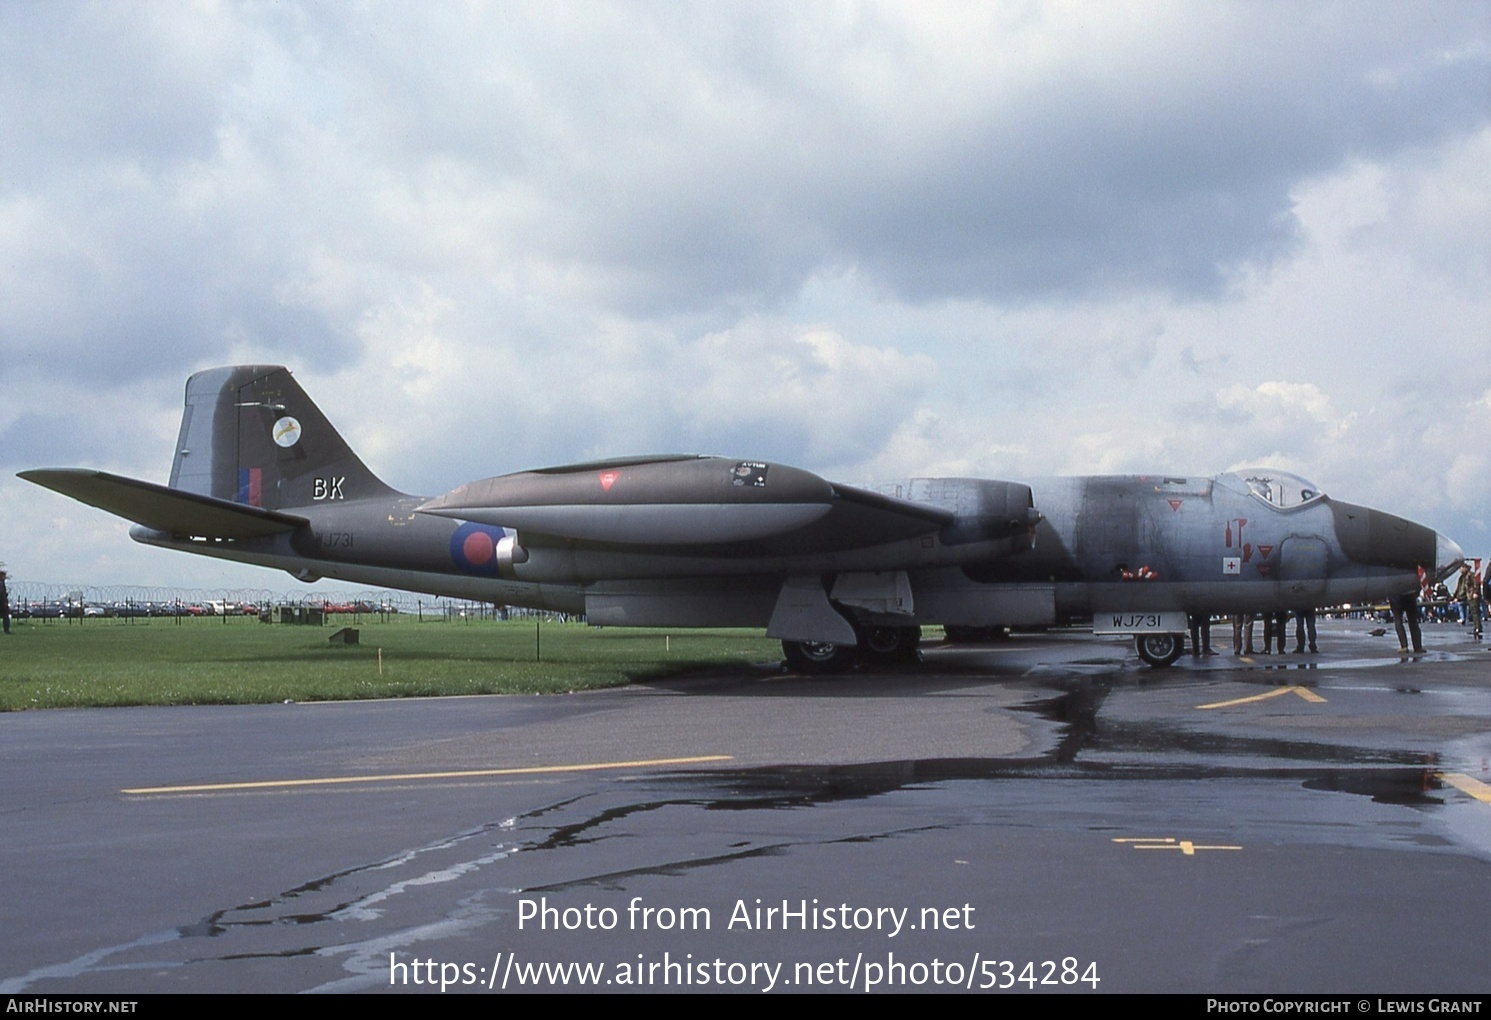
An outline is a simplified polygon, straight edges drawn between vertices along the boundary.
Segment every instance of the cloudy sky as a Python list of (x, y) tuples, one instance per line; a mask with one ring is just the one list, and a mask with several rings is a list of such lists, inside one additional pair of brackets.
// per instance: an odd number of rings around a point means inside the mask
[(288, 577), (134, 546), (123, 522), (15, 479), (28, 466), (88, 466), (165, 481), (188, 373), (235, 362), (285, 363), (377, 473), (399, 488), (434, 495), (472, 478), (591, 457), (692, 450), (787, 462), (848, 482), (918, 474), (1210, 473), (1259, 462), (1296, 470), (1338, 496), (1410, 516), (1491, 554), (1491, 5), (1484, 3), (615, 3), (0, 3), (0, 556), (18, 581), (294, 588)]

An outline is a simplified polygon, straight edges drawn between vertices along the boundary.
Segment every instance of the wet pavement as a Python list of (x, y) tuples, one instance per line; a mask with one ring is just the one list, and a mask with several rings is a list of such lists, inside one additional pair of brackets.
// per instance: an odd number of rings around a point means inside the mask
[(931, 648), (917, 673), (803, 679), (762, 668), (580, 696), (28, 713), (0, 716), (0, 991), (337, 991), (664, 990), (822, 990), (1488, 992), (1491, 903), (1491, 655), (1456, 628), (1428, 628), (1429, 654), (1404, 658), (1366, 622), (1323, 623), (1319, 655), (1187, 658), (1169, 670), (1148, 670), (1118, 641), (1049, 633), (976, 648)]

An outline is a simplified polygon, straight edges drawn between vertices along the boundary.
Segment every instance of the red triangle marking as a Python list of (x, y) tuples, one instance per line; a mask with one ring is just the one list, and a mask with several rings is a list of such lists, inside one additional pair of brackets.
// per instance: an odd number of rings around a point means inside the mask
[(1256, 566), (1260, 576), (1267, 577), (1270, 572), (1271, 568), (1267, 563), (1261, 563)]
[(1178, 511), (1183, 501), (1178, 499), (1171, 499), (1167, 501), (1173, 511)]
[(1273, 545), (1265, 545), (1261, 544), (1257, 547), (1262, 558), (1267, 559), (1271, 553), (1274, 547)]
[(609, 491), (619, 477), (620, 473), (616, 471), (606, 471), (599, 474), (599, 480), (603, 490)]

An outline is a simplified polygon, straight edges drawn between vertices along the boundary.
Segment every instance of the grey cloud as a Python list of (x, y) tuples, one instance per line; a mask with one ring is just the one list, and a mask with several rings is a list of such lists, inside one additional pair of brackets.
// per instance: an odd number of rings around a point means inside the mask
[[(180, 344), (255, 333), (277, 300), (311, 352), (336, 345), (337, 328), (315, 318), (357, 309), (299, 308), (287, 292), (318, 249), (343, 257), (363, 276), (450, 276), (450, 257), (474, 259), (482, 272), (527, 264), (586, 303), (644, 317), (728, 316), (781, 306), (816, 273), (850, 270), (889, 295), (921, 303), (953, 297), (1012, 302), (1091, 296), (1133, 288), (1215, 295), (1238, 262), (1266, 262), (1295, 242), (1288, 216), (1290, 187), (1349, 158), (1420, 145), (1486, 120), (1487, 55), (1463, 44), (1488, 35), (1479, 7), (1438, 6), (1433, 20), (1397, 7), (1319, 7), (1280, 29), (1280, 9), (1252, 5), (1160, 8), (1164, 31), (1134, 25), (1111, 40), (1080, 39), (1034, 68), (1004, 67), (1000, 51), (1062, 38), (1061, 12), (1033, 14), (1034, 26), (978, 25), (945, 53), (890, 8), (622, 5), (398, 8), (276, 7), (205, 9), (178, 16), (174, 7), (78, 7), (16, 4), (5, 9), (13, 65), (0, 73), (13, 120), (8, 192), (84, 242), (52, 249), (49, 268), (69, 331), (99, 333), (99, 314), (76, 322), (94, 304), (115, 308), (151, 288), (188, 316)], [(102, 248), (138, 271), (126, 282), (93, 286), (88, 253)], [(28, 320), (25, 294), (2, 321), (0, 337)], [(134, 188), (113, 183), (123, 160), (142, 178)], [(450, 254), (435, 241), (455, 229), (466, 250)], [(80, 72), (58, 80), (43, 73), (58, 61)], [(45, 62), (26, 49), (39, 38), (48, 44)]]
[[(822, 470), (880, 458), (918, 411), (936, 406), (954, 443), (1033, 465), (1107, 466), (1114, 446), (1136, 463), (1170, 451), (1195, 468), (1293, 443), (1303, 457), (1340, 455), (1308, 437), (1313, 421), (1207, 400), (1220, 385), (1285, 377), (1283, 364), (1318, 382), (1328, 362), (1338, 408), (1366, 413), (1377, 390), (1404, 395), (1384, 416), (1401, 423), (1484, 381), (1484, 370), (1423, 356), (1484, 336), (1484, 146), (1441, 144), (1487, 128), (1488, 8), (1483, 4), (1159, 4), (1129, 7), (686, 4), (561, 5), (0, 5), (0, 378), (12, 445), (42, 435), (20, 467), (51, 457), (118, 464), (141, 437), (111, 428), (95, 395), (170, 392), (151, 404), (171, 431), (187, 372), (234, 359), (285, 362), (314, 383), (336, 376), (352, 438), (369, 434), (390, 482), (430, 492), (473, 476), (596, 455), (683, 448), (768, 457)], [(1291, 214), (1310, 182), (1331, 181), (1360, 161), (1380, 170), (1391, 220), (1325, 234)], [(796, 337), (822, 325), (862, 359), (820, 379)], [(410, 354), (430, 350), (451, 367), (430, 386), (395, 400)], [(966, 454), (913, 444), (905, 470)], [(77, 430), (47, 420), (59, 390), (77, 407)], [(408, 439), (378, 419), (408, 410), (420, 421)], [(1390, 286), (1410, 288), (1401, 301), (1363, 301)], [(1293, 267), (1283, 302), (1265, 281)], [(1406, 208), (1393, 191), (1418, 183), (1425, 192)], [(1141, 411), (1166, 427), (1121, 425)], [(1446, 171), (1431, 166), (1448, 149), (1461, 153)], [(1098, 436), (1075, 453), (1061, 437)], [(1279, 255), (1303, 252), (1314, 275)], [(1357, 191), (1326, 188), (1349, 209)], [(1172, 407), (1198, 401), (1194, 424)]]
[[(1345, 7), (1292, 35), (1275, 30), (1276, 8), (1235, 8), (1236, 36), (1181, 39), (1175, 53), (1159, 51), (1164, 39), (1142, 40), (1156, 51), (1117, 68), (1085, 69), (1080, 54), (1005, 93), (974, 77), (952, 104), (915, 78), (916, 53), (893, 75), (901, 96), (858, 96), (852, 43), (826, 26), (787, 18), (781, 34), (821, 32), (822, 52), (808, 54), (776, 41), (776, 61), (741, 85), (739, 67), (706, 65), (697, 49), (682, 45), (678, 64), (638, 83), (659, 105), (644, 114), (622, 97), (600, 109), (559, 105), (570, 131), (552, 156), (558, 172), (540, 190), (554, 215), (540, 244), (556, 256), (586, 264), (607, 284), (602, 299), (641, 312), (743, 298), (769, 302), (791, 295), (807, 274), (824, 266), (857, 266), (892, 292), (917, 301), (953, 296), (1012, 300), (1088, 294), (1138, 286), (1189, 294), (1215, 294), (1237, 262), (1267, 260), (1290, 247), (1289, 190), (1301, 177), (1325, 172), (1351, 157), (1393, 152), (1486, 122), (1487, 59), (1441, 60), (1439, 51), (1485, 28), (1472, 13), (1425, 32), (1400, 8), (1372, 8), (1364, 19)], [(1409, 68), (1385, 85), (1372, 74), (1395, 46), (1409, 55)], [(704, 96), (683, 100), (658, 88), (666, 80), (685, 92), (702, 78)], [(812, 99), (834, 95), (806, 108), (796, 87), (813, 76)], [(815, 77), (792, 59), (817, 61)], [(1197, 16), (1196, 33), (1213, 27)]]
[(208, 156), (214, 148), (225, 84), (241, 66), (241, 55), (223, 39), (212, 20), (175, 5), (12, 3), (0, 7), (0, 130), (8, 140), (0, 159), (8, 186), (37, 186), (86, 173), (100, 161), (123, 162), (159, 170)]
[[(44, 466), (67, 466), (96, 461), (100, 447), (111, 443), (115, 437), (104, 435), (105, 430), (124, 431), (137, 440), (141, 437), (140, 431), (126, 423), (99, 421), (90, 408), (81, 407), (72, 411), (60, 409), (47, 412), (24, 412), (0, 430), (0, 470), (11, 472)], [(166, 464), (169, 451), (158, 451), (162, 466)]]
[[(10, 375), (23, 352), (43, 353), (52, 359), (58, 375), (113, 386), (166, 371), (173, 375), (202, 360), (224, 356), (231, 345), (251, 344), (266, 352), (289, 351), (312, 363), (336, 356), (349, 339), (317, 310), (277, 294), (278, 284), (300, 271), (293, 253), (233, 236), (246, 233), (246, 222), (209, 230), (175, 215), (169, 200), (144, 191), (130, 205), (63, 212), (49, 218), (9, 253), (13, 271), (0, 280), (0, 380)], [(0, 240), (0, 252), (11, 246)]]

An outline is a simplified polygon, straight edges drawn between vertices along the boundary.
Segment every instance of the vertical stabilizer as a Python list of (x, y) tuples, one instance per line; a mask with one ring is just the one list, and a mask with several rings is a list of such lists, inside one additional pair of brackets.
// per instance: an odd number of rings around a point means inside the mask
[(272, 510), (368, 497), (397, 495), (365, 466), (285, 368), (277, 366), (236, 366), (202, 371), (191, 376), (186, 385), (185, 407), (169, 484), (173, 488)]

